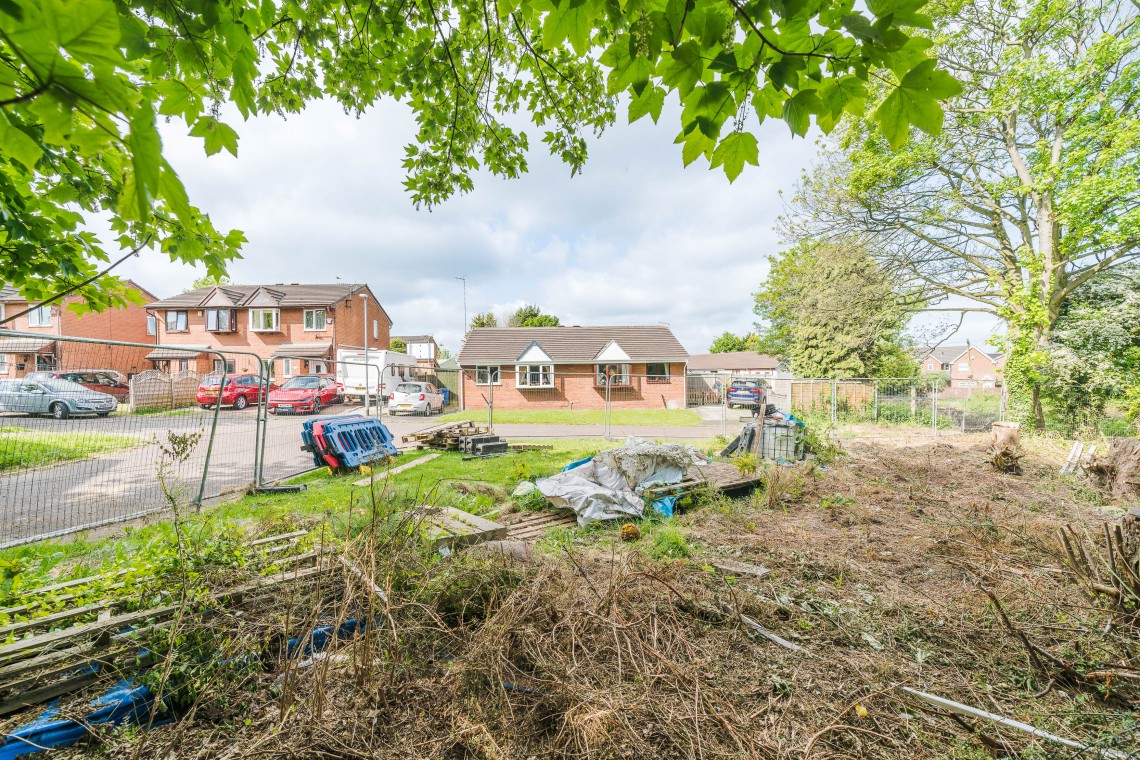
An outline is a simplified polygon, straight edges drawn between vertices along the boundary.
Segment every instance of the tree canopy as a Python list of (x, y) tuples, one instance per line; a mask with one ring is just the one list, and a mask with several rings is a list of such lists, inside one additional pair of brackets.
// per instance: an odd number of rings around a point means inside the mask
[(559, 327), (560, 321), (557, 316), (543, 313), (538, 305), (525, 304), (506, 316), (503, 321), (507, 327)]
[(470, 323), (470, 328), (498, 327), (498, 321), (496, 317), (491, 311), (483, 313), (478, 313), (473, 316)]
[[(1135, 103), (1140, 89), (1140, 14), (1135, 4), (1088, 0), (1018, 3), (1001, 0), (940, 0), (929, 8), (939, 27), (934, 50), (941, 64), (962, 83), (961, 94), (948, 101), (941, 132), (894, 131), (869, 116), (851, 119), (797, 199), (788, 228), (820, 237), (873, 234), (874, 257), (897, 278), (912, 283), (934, 302), (954, 297), (968, 308), (990, 312), (1007, 320), (1010, 358), (1004, 369), (1014, 418), (1040, 417), (1039, 387), (1049, 336), (1074, 291), (1140, 256), (1140, 116)], [(870, 102), (878, 113), (896, 93), (887, 87), (872, 87)]]
[[(682, 105), (677, 141), (685, 165), (701, 158), (731, 178), (759, 160), (756, 132), (763, 120), (781, 117), (795, 134), (804, 135), (813, 121), (827, 132), (844, 113), (863, 113), (870, 81), (885, 81), (890, 91), (873, 117), (889, 136), (915, 125), (932, 131), (942, 119), (937, 99), (951, 92), (953, 83), (929, 58), (930, 41), (913, 30), (931, 26), (921, 0), (870, 0), (866, 12), (854, 10), (850, 0), (469, 0), (410, 0), (401, 4), (345, 3), (311, 0), (2, 0), (0, 15), (0, 279), (15, 283), (31, 299), (41, 299), (90, 277), (111, 259), (111, 243), (127, 251), (155, 248), (174, 260), (204, 265), (209, 275), (220, 278), (245, 241), (241, 232), (216, 230), (207, 214), (192, 203), (175, 169), (163, 156), (158, 119), (171, 120), (200, 140), (207, 155), (238, 152), (239, 132), (221, 118), (230, 104), (244, 120), (261, 113), (296, 113), (313, 99), (330, 98), (356, 114), (389, 97), (411, 107), (419, 127), (405, 154), (406, 186), (414, 203), (432, 205), (472, 188), (477, 169), (510, 178), (524, 171), (532, 138), (511, 116), (525, 110), (550, 151), (577, 173), (586, 161), (586, 137), (614, 122), (621, 101), (630, 119), (659, 119), (667, 96)], [(79, 290), (94, 309), (121, 303), (129, 296), (122, 280), (106, 275)], [(116, 238), (102, 241), (88, 229), (93, 219), (104, 214)]]
[(406, 353), (408, 347), (406, 341), (397, 337), (393, 337), (390, 341), (390, 350), (401, 353)]
[(755, 312), (766, 324), (767, 341), (780, 344), (794, 372), (803, 377), (833, 377), (910, 376), (916, 372), (917, 362), (902, 339), (903, 330), (916, 304), (909, 294), (898, 291), (889, 275), (877, 265), (859, 240), (848, 240), (841, 243), (804, 241), (770, 258), (770, 275), (755, 296)]

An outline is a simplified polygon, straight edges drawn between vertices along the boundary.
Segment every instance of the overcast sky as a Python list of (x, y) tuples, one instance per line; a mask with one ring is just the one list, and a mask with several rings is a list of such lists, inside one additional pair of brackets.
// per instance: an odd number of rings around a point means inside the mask
[[(300, 117), (265, 117), (244, 123), (235, 115), (226, 119), (242, 135), (237, 160), (225, 153), (206, 158), (200, 140), (186, 137), (184, 125), (174, 122), (163, 129), (165, 153), (184, 181), (194, 202), (209, 213), (218, 229), (241, 228), (248, 238), (243, 258), (230, 267), (234, 283), (360, 281), (369, 284), (394, 321), (393, 334), (433, 334), (442, 345), (458, 350), (464, 324), (461, 276), (467, 277), (467, 313), (502, 312), (529, 301), (560, 317), (563, 324), (668, 324), (691, 353), (706, 352), (712, 339), (727, 329), (741, 334), (753, 328), (752, 294), (767, 274), (766, 256), (779, 247), (772, 226), (783, 207), (779, 192), (791, 193), (816, 151), (815, 142), (792, 137), (782, 122), (766, 122), (760, 138), (760, 167), (749, 167), (734, 184), (699, 162), (686, 169), (673, 139), (679, 128), (676, 113), (667, 108), (658, 126), (645, 118), (634, 125), (616, 124), (592, 144), (584, 174), (571, 179), (567, 167), (544, 152), (540, 130), (531, 127), (530, 173), (512, 181), (479, 174), (474, 191), (431, 210), (415, 210), (403, 186), (403, 146), (414, 136), (414, 120), (404, 107), (388, 102), (359, 120), (330, 103), (315, 103)], [(185, 290), (203, 271), (171, 263), (161, 253), (147, 252), (121, 269), (161, 298)], [(984, 340), (994, 320), (976, 319), (958, 337)]]

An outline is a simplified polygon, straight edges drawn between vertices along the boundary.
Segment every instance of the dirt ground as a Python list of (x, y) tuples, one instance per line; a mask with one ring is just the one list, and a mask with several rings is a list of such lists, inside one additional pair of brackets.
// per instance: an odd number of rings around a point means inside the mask
[[(1043, 439), (1029, 443), (1021, 475), (998, 474), (986, 462), (984, 437), (966, 435), (934, 441), (881, 440), (845, 443), (846, 454), (825, 467), (784, 468), (767, 489), (735, 499), (705, 498), (672, 522), (645, 522), (638, 541), (622, 542), (615, 527), (558, 532), (514, 555), (467, 551), (440, 563), (388, 540), (355, 549), (354, 562), (382, 587), (389, 602), (371, 610), (387, 623), (316, 662), (270, 665), (239, 676), (203, 674), (190, 715), (153, 731), (108, 731), (65, 757), (248, 758), (866, 758), (1098, 757), (981, 719), (954, 714), (914, 698), (908, 687), (1022, 722), (1078, 743), (1140, 757), (1140, 650), (1135, 612), (1083, 591), (1066, 562), (1056, 532), (1065, 523), (1094, 537), (1121, 512), (1082, 480), (1058, 474), (1066, 449)], [(723, 574), (711, 566), (720, 557), (771, 568), (765, 579)], [(343, 593), (340, 614), (366, 597), (379, 604), (367, 585)], [(268, 628), (280, 624), (284, 613), (272, 607), (248, 618)], [(786, 648), (754, 632), (742, 615), (799, 648)]]

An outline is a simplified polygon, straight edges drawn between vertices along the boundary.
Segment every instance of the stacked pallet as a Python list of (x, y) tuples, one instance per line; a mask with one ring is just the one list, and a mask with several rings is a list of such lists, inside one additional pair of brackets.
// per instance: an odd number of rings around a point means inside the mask
[(507, 440), (488, 432), (462, 437), (460, 445), (460, 449), (467, 454), (478, 457), (495, 455), (505, 453), (508, 449)]
[(402, 437), (403, 444), (411, 444), (408, 448), (421, 449), (462, 450), (463, 440), (469, 437), (485, 434), (489, 432), (488, 428), (479, 426), (469, 420), (461, 422), (447, 423), (424, 429)]

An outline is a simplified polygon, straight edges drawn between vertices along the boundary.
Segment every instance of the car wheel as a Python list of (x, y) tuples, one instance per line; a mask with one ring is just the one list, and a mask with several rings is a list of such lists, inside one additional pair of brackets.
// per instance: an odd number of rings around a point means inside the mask
[(319, 414), (322, 409), (322, 404), (319, 397), (314, 399), (312, 407), (312, 414)]
[(55, 402), (49, 407), (51, 415), (54, 419), (61, 420), (67, 419), (70, 415), (70, 411), (67, 405), (61, 402)]
[(97, 417), (103, 418), (107, 417), (110, 413), (108, 412), (104, 412), (102, 413), (97, 413)]
[(249, 402), (247, 397), (243, 395), (240, 395), (235, 398), (234, 404), (234, 408), (238, 410), (242, 410), (247, 408)]

